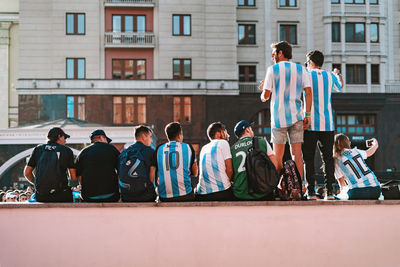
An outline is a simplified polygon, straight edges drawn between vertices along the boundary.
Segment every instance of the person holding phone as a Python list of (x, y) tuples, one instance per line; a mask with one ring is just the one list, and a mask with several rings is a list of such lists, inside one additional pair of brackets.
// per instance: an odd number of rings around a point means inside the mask
[(366, 165), (365, 160), (366, 159), (374, 154), (378, 148), (378, 142), (374, 137), (371, 142), (371, 146), (366, 150), (362, 150), (355, 148), (351, 148), (351, 143), (348, 137), (343, 134), (335, 134), (333, 151), (335, 162), (335, 176), (339, 183), (341, 192), (348, 186), (348, 200), (372, 199), (370, 200), (379, 199), (381, 192), (380, 184), (376, 176), (368, 166)]

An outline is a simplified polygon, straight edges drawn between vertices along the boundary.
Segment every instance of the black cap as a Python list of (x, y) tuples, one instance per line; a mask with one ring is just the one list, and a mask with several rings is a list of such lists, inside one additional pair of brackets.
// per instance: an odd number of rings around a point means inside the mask
[(254, 122), (252, 123), (248, 123), (247, 121), (243, 120), (242, 120), (238, 122), (234, 128), (234, 132), (237, 137), (240, 137), (244, 130), (249, 127), (253, 126)]
[(95, 130), (91, 133), (90, 138), (91, 139), (95, 136), (102, 135), (106, 137), (108, 143), (109, 143), (113, 140), (106, 136), (106, 135), (104, 131), (100, 129), (97, 129)]
[(58, 127), (53, 127), (55, 128), (50, 129), (47, 136), (50, 139), (55, 139), (59, 137), (59, 136), (63, 136), (66, 138), (64, 139), (70, 138), (70, 135), (66, 134), (62, 129)]

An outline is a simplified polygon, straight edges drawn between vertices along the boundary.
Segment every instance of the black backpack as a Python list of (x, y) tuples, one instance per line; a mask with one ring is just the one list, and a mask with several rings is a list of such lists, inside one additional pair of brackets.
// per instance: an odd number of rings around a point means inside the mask
[(248, 192), (251, 196), (256, 193), (259, 194), (269, 194), (273, 192), (278, 184), (279, 180), (278, 174), (275, 167), (272, 162), (269, 158), (267, 154), (259, 148), (258, 139), (257, 137), (254, 137), (252, 146), (249, 150), (249, 153), (247, 154), (245, 166), (246, 166), (246, 172), (248, 187)]
[(302, 186), (302, 181), (299, 173), (293, 160), (287, 160), (284, 164), (280, 174), (280, 179), (278, 187), (278, 194), (281, 200), (286, 200), (295, 201), (303, 199)]
[(120, 159), (119, 170), (119, 186), (121, 194), (128, 194), (139, 195), (144, 192), (147, 188), (152, 186), (148, 176), (148, 173), (142, 152), (138, 150), (133, 150), (128, 152)]
[(35, 180), (34, 182), (36, 191), (42, 194), (46, 194), (58, 192), (63, 190), (68, 187), (66, 176), (61, 170), (59, 161), (60, 153), (57, 149), (56, 145), (46, 144), (44, 149), (39, 159), (36, 167), (35, 176)]
[(383, 184), (381, 184), (381, 190), (385, 200), (390, 199), (400, 199), (400, 181), (398, 180), (391, 180)]

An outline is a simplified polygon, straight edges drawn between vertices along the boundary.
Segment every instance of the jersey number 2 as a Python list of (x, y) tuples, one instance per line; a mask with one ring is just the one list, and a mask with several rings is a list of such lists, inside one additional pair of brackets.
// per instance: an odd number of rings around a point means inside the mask
[(238, 168), (238, 173), (245, 171), (246, 171), (244, 164), (245, 166), (245, 160), (247, 155), (244, 151), (240, 151), (236, 153), (236, 157), (240, 157), (239, 156), (242, 158)]

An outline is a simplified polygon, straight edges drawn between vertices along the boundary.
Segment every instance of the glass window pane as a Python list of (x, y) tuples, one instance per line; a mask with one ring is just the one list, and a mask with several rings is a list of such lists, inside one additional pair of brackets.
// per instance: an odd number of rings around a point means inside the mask
[(137, 60), (137, 64), (136, 68), (137, 74), (136, 72), (137, 79), (144, 79), (142, 80), (146, 79), (146, 61), (144, 60)]
[(348, 115), (348, 125), (354, 125), (355, 123), (355, 116), (354, 115), (350, 115), (349, 117)]
[(349, 127), (348, 129), (348, 133), (355, 133), (355, 128), (357, 127)]
[(286, 6), (286, 0), (279, 0), (279, 5), (282, 7)]
[(84, 34), (85, 32), (85, 15), (83, 14), (78, 14), (78, 34)]
[(286, 26), (281, 25), (280, 28), (280, 41), (285, 41), (286, 39)]
[(256, 43), (255, 36), (255, 25), (249, 25), (248, 28), (248, 43), (250, 44), (254, 44)]
[(244, 0), (238, 0), (238, 6), (244, 6)]
[(134, 79), (134, 66), (133, 68), (134, 61), (132, 60), (125, 60), (123, 61), (124, 63), (125, 75), (125, 79), (130, 79), (130, 80)]
[(240, 44), (244, 44), (245, 42), (245, 29), (244, 25), (239, 25), (238, 28), (238, 43)]
[(191, 26), (190, 23), (190, 16), (184, 16), (184, 35), (189, 35), (191, 34), (190, 30)]
[(186, 122), (190, 122), (191, 120), (191, 97), (184, 97), (184, 121)]
[(363, 132), (363, 127), (357, 127), (356, 129), (356, 133), (362, 134)]
[(146, 123), (146, 97), (138, 97), (138, 112), (137, 110), (138, 116), (138, 123)]
[(339, 42), (340, 40), (340, 23), (332, 23), (332, 42)]
[(331, 0), (331, 3), (334, 4), (340, 3), (339, 2), (339, 0)]
[(371, 24), (370, 25), (370, 41), (373, 42), (378, 42), (379, 39), (378, 34), (378, 25), (377, 23), (373, 23)]
[(176, 76), (180, 76), (180, 60), (173, 60), (173, 75)]
[(173, 107), (174, 121), (181, 121), (181, 108), (180, 103), (181, 98), (179, 97), (174, 97), (173, 103), (174, 105)]
[(119, 79), (123, 78), (121, 76), (121, 61), (119, 60), (112, 60), (112, 78), (115, 79)]
[(357, 83), (365, 84), (366, 82), (366, 69), (365, 65), (357, 65)]
[(248, 5), (250, 6), (254, 6), (255, 5), (254, 0), (248, 0)]
[(67, 118), (74, 118), (74, 97), (72, 96), (68, 96), (67, 99)]
[(354, 38), (354, 27), (353, 29), (354, 24), (348, 23), (346, 23), (345, 26), (345, 30), (346, 42), (352, 42)]
[(239, 82), (245, 82), (245, 68), (247, 67), (243, 66), (239, 66)]
[(365, 26), (366, 25), (362, 24), (359, 23), (355, 25), (355, 29), (356, 33), (355, 38), (356, 36), (356, 41), (361, 42), (365, 41), (365, 29), (364, 31)]
[(249, 66), (248, 69), (248, 82), (256, 82), (256, 67), (254, 66)]
[(74, 34), (74, 14), (67, 14), (67, 34)]
[(134, 123), (134, 106), (133, 97), (126, 97), (125, 110), (125, 123), (130, 124)]
[(85, 120), (85, 97), (81, 96), (79, 96), (78, 99), (78, 119), (83, 120)]
[(173, 16), (173, 34), (175, 35), (179, 35), (180, 33), (180, 17), (178, 16)]
[(353, 3), (354, 0), (345, 0), (345, 3)]
[(191, 60), (184, 60), (184, 77), (189, 77), (190, 79), (191, 75)]
[(146, 31), (146, 23), (145, 16), (137, 16), (137, 32), (142, 33)]
[(378, 0), (370, 0), (370, 4), (378, 4)]
[(133, 32), (133, 16), (125, 16), (125, 32)]
[(364, 4), (364, 1), (366, 0), (355, 0), (355, 3), (358, 4)]
[(74, 59), (67, 59), (67, 79), (74, 79)]
[(78, 79), (84, 79), (85, 77), (85, 60), (83, 59), (78, 59)]
[(289, 42), (292, 44), (297, 44), (296, 31), (296, 26), (290, 26), (290, 38)]
[(113, 19), (113, 32), (121, 32), (121, 16), (115, 16), (114, 14)]
[(296, 6), (296, 0), (290, 0), (289, 2), (289, 6), (294, 7)]
[(346, 65), (346, 83), (351, 83), (349, 84), (355, 83), (354, 70), (354, 65)]

